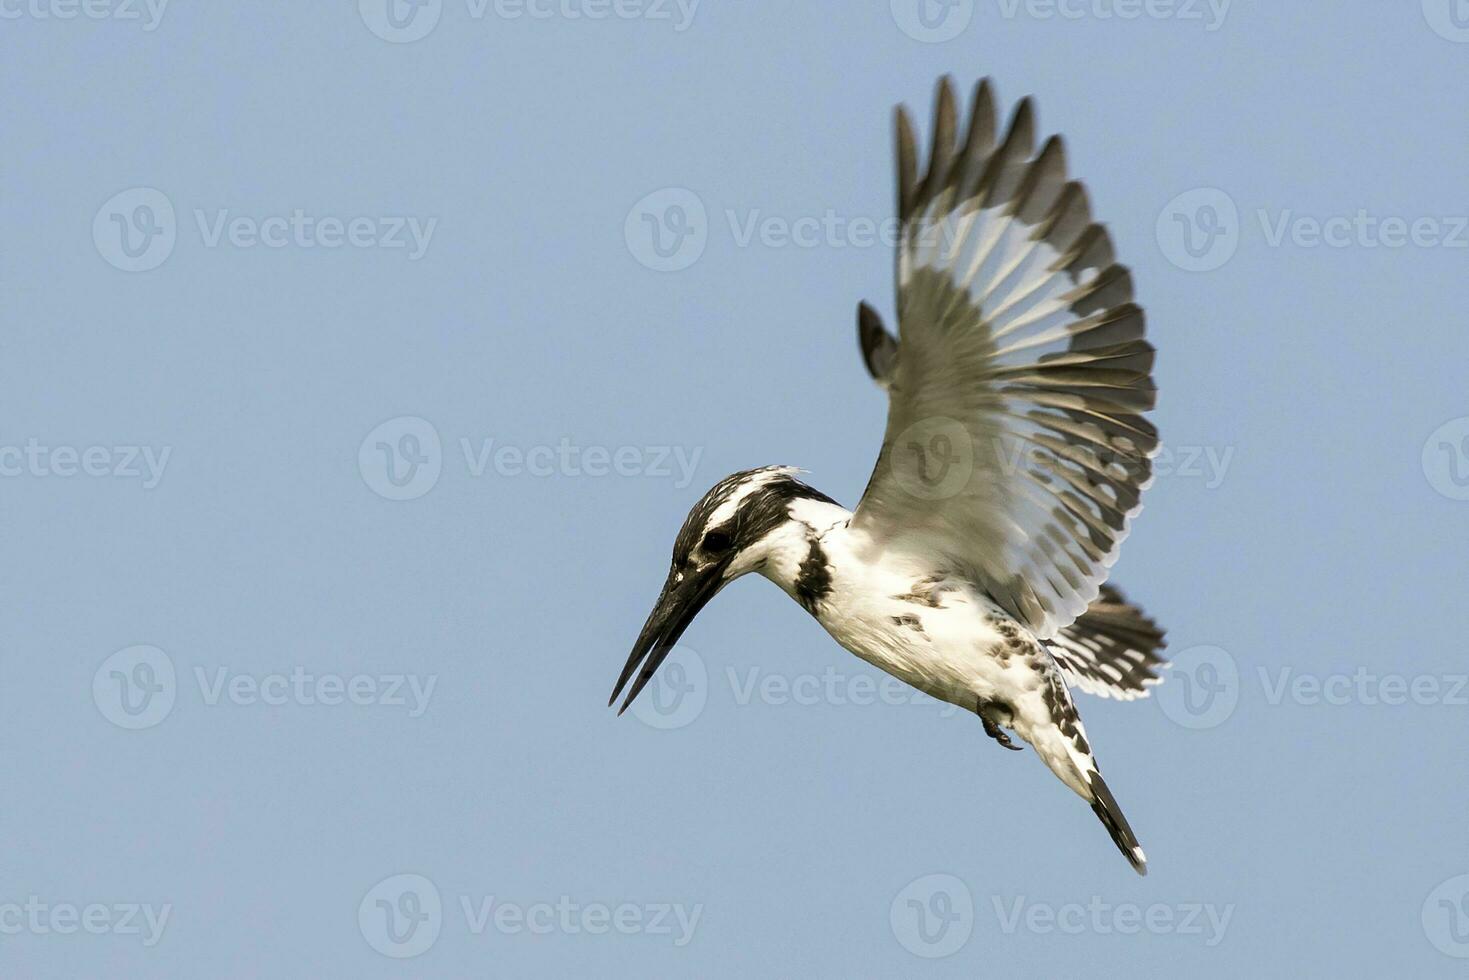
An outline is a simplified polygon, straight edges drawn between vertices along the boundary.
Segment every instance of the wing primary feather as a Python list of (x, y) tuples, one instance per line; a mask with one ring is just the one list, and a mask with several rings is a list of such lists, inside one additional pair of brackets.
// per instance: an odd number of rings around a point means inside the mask
[(980, 189), (983, 194), (981, 207), (997, 206), (1006, 202), (1014, 191), (1020, 175), (1019, 168), (1030, 156), (1033, 151), (1035, 128), (1033, 101), (1027, 96), (1017, 106), (1002, 144), (991, 157), (990, 164), (980, 182)]
[(888, 333), (879, 314), (867, 302), (861, 302), (858, 309), (859, 344), (866, 366), (873, 379), (885, 389), (890, 383), (897, 356), (898, 341)]
[(921, 213), (929, 203), (936, 199), (945, 186), (955, 152), (957, 117), (953, 87), (949, 76), (944, 76), (937, 85), (931, 140), (931, 147), (927, 165), (927, 172), (921, 188), (916, 195), (916, 209)]
[(976, 84), (962, 154), (956, 172), (957, 192), (956, 197), (959, 202), (967, 201), (971, 196), (982, 172), (981, 168), (993, 148), (996, 132), (996, 113), (994, 95), (989, 79), (985, 78)]
[(898, 196), (898, 209), (900, 222), (906, 222), (912, 214), (917, 178), (917, 159), (916, 142), (912, 125), (905, 107), (900, 105), (895, 110), (895, 131)]

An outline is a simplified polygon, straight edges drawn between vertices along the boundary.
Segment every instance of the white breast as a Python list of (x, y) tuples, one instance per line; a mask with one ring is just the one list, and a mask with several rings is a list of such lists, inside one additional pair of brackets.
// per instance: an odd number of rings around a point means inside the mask
[(857, 656), (934, 697), (971, 709), (979, 698), (1009, 700), (1018, 681), (1017, 665), (1002, 663), (991, 652), (1007, 644), (995, 621), (1009, 622), (1003, 614), (968, 581), (938, 568), (925, 566), (906, 556), (875, 552), (866, 537), (842, 524), (824, 534), (820, 542), (831, 572), (831, 590), (815, 610), (816, 618), (840, 644)]

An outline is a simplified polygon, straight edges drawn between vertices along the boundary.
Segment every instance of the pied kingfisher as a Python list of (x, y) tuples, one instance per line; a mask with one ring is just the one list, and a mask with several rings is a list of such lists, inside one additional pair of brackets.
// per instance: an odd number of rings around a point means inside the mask
[(676, 539), (669, 576), (616, 684), (612, 701), (633, 681), (622, 710), (635, 699), (700, 609), (728, 582), (757, 571), (798, 601), (845, 649), (935, 698), (972, 710), (1002, 747), (1018, 750), (1006, 728), (1031, 745), (1052, 772), (1089, 803), (1135, 871), (1146, 874), (1146, 857), (1100, 772), (1068, 687), (1107, 697), (1138, 699), (1158, 680), (1162, 630), (1105, 581), (1150, 479), (1158, 432), (1142, 415), (1156, 405), (1153, 360), (1129, 270), (1116, 262), (1109, 233), (1093, 219), (1084, 185), (1068, 178), (1064, 143), (1053, 135), (1037, 152), (1033, 105), (1023, 99), (1001, 132), (989, 81), (978, 83), (966, 129), (960, 134), (953, 90), (947, 77), (938, 86), (927, 169), (920, 174), (912, 125), (902, 106), (895, 116), (900, 236), (896, 262), (898, 339), (866, 303), (858, 305), (858, 339), (868, 369), (890, 399), (885, 438), (867, 489), (854, 513), (797, 479), (794, 467), (765, 467), (726, 477), (694, 506)]

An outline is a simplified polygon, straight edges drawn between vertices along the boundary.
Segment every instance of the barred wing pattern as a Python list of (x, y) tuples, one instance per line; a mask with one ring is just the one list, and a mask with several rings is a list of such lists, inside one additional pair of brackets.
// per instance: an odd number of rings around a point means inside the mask
[(1121, 700), (1131, 700), (1147, 697), (1151, 687), (1162, 681), (1156, 670), (1168, 666), (1157, 652), (1166, 646), (1163, 631), (1137, 607), (1129, 603), (1119, 590), (1110, 585), (1102, 585), (1099, 596), (1075, 622), (1059, 631), (1045, 646), (1071, 685), (1093, 695)]
[[(1093, 221), (1085, 187), (1068, 177), (1063, 141), (1054, 136), (1036, 153), (1034, 112), (1028, 98), (1018, 105), (1002, 137), (997, 131), (994, 98), (987, 79), (977, 86), (966, 133), (959, 137), (953, 88), (947, 78), (939, 85), (927, 171), (919, 175), (913, 127), (902, 107), (897, 114), (898, 207), (901, 226), (897, 271), (899, 338), (895, 348), (867, 361), (889, 392), (890, 407), (883, 449), (853, 521), (887, 548), (944, 556), (973, 576), (1002, 607), (1044, 640), (1080, 616), (1097, 596), (1149, 482), (1158, 433), (1142, 414), (1154, 407), (1153, 357), (1127, 268), (1116, 263), (1108, 231)], [(872, 330), (875, 313), (864, 307), (863, 352), (884, 346)]]

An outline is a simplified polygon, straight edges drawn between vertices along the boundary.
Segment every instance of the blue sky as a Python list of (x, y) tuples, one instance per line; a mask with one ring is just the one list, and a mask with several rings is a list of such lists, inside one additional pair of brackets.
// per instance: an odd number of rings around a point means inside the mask
[[(1469, 212), (1462, 84), (1469, 61), (1469, 8), (1460, 0), (1368, 4), (1107, 0), (881, 0), (848, 6), (694, 0), (371, 0), (272, 7), (107, 0), (0, 0), (4, 180), (0, 190), (0, 462), (7, 610), (0, 627), (0, 972), (7, 976), (919, 975), (1461, 975), (1469, 952), (1464, 535), (1469, 514)], [(864, 298), (892, 317), (890, 107), (904, 100), (925, 126), (934, 79), (993, 77), (1005, 102), (1035, 94), (1042, 131), (1061, 133), (1150, 315), (1166, 452), (1114, 579), (1168, 629), (1175, 674), (1148, 702), (1079, 701), (1107, 778), (1148, 852), (1151, 875), (1135, 878), (1091, 814), (1031, 756), (998, 750), (973, 717), (915, 697), (839, 649), (798, 606), (755, 579), (729, 589), (703, 613), (640, 708), (618, 720), (604, 702), (659, 584), (686, 508), (729, 471), (786, 462), (850, 506), (871, 472), (886, 409), (856, 356), (853, 308)]]

